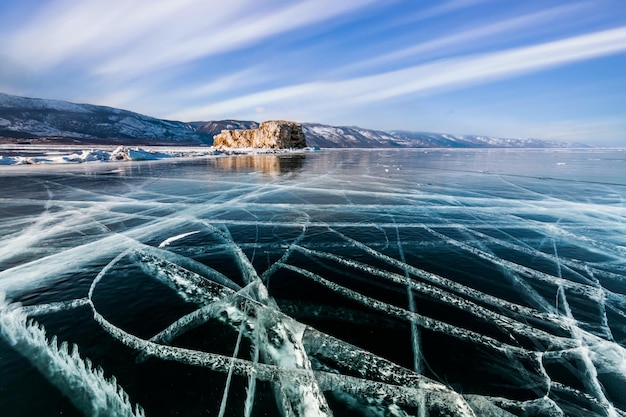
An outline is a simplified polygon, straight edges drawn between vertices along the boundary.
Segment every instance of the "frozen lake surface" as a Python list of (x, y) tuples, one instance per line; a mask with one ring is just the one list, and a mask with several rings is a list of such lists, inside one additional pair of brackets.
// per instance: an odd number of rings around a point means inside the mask
[(0, 166), (0, 411), (6, 416), (171, 416), (175, 415), (216, 416), (626, 416), (626, 152), (617, 150), (331, 150), (307, 153), (54, 166)]

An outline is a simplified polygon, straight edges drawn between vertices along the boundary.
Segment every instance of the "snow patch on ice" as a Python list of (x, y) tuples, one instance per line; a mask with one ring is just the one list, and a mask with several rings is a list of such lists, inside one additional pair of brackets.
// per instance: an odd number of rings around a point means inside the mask
[(175, 241), (185, 238), (185, 237), (199, 233), (201, 231), (194, 231), (186, 233), (185, 233), (174, 236), (166, 239), (162, 242), (160, 243), (158, 247), (162, 248), (169, 245)]
[(177, 158), (186, 158), (214, 156), (281, 154), (308, 151), (317, 151), (319, 147), (308, 147), (304, 149), (270, 149), (248, 148), (217, 149), (213, 147), (182, 149), (166, 148), (159, 150), (151, 150), (138, 147), (119, 146), (112, 151), (97, 149), (83, 150), (79, 152), (49, 150), (44, 156), (30, 156), (0, 155), (0, 165), (30, 165), (53, 164), (76, 164), (88, 162), (149, 161)]

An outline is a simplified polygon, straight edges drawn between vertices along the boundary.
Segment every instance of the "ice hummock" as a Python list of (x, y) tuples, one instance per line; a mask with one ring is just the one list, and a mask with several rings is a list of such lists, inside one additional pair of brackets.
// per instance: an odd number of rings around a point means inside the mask
[[(21, 152), (15, 151), (10, 155), (3, 155), (0, 147), (0, 165), (32, 165), (55, 164), (77, 164), (89, 162), (151, 161), (175, 158), (193, 158), (224, 155), (254, 155), (296, 153), (320, 149), (315, 147), (308, 147), (301, 150), (289, 149), (232, 148), (196, 147), (160, 147), (153, 149), (120, 145), (112, 150), (93, 148), (75, 151), (65, 147), (32, 148), (24, 147), (21, 155), (12, 155)], [(30, 149), (40, 149), (40, 155), (32, 156), (28, 154), (34, 151)]]

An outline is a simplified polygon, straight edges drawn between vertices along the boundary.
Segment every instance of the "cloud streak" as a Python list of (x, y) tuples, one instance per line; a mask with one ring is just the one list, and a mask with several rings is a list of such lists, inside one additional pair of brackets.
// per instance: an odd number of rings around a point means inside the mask
[(406, 95), (430, 93), (459, 89), (543, 70), (550, 68), (618, 53), (626, 52), (626, 26), (617, 28), (535, 45), (478, 55), (457, 57), (370, 76), (359, 77), (338, 81), (314, 82), (282, 87), (241, 96), (210, 105), (187, 109), (173, 115), (182, 118), (209, 118), (225, 116), (245, 112), (248, 108), (263, 107), (291, 100), (304, 99), (312, 108), (356, 106), (387, 100)]
[(562, 5), (492, 23), (480, 25), (470, 29), (422, 42), (359, 62), (342, 69), (343, 72), (379, 66), (386, 63), (392, 63), (410, 57), (423, 57), (429, 54), (449, 54), (451, 50), (466, 48), (470, 45), (476, 45), (476, 42), (484, 41), (495, 42), (502, 40), (504, 34), (517, 34), (535, 31), (543, 25), (551, 24), (572, 17), (590, 7), (590, 3), (585, 2)]
[(84, 1), (61, 0), (51, 3), (34, 17), (30, 23), (13, 34), (5, 34), (4, 51), (12, 60), (26, 66), (46, 70), (68, 61), (78, 62), (87, 61), (92, 65), (94, 74), (109, 76), (139, 74), (177, 66), (205, 57), (234, 50), (255, 44), (274, 36), (335, 18), (369, 6), (377, 0), (337, 2), (333, 0), (310, 0), (286, 3), (273, 0), (230, 0), (219, 4), (198, 0), (182, 0), (174, 2), (166, 0), (140, 1), (136, 0)]

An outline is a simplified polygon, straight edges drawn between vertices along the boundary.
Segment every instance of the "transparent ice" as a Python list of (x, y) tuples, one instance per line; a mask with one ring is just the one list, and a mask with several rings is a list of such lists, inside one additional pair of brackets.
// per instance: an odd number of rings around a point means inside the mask
[[(336, 151), (297, 155), (238, 156), (197, 160), (87, 165), (69, 168), (11, 167), (1, 171), (0, 268), (0, 407), (19, 415), (35, 411), (15, 397), (67, 398), (71, 404), (48, 408), (50, 416), (61, 410), (79, 415), (263, 415), (275, 412), (287, 416), (626, 416), (626, 183), (623, 178), (626, 155), (599, 151)], [(29, 393), (24, 374), (23, 360), (42, 376), (41, 393)]]

